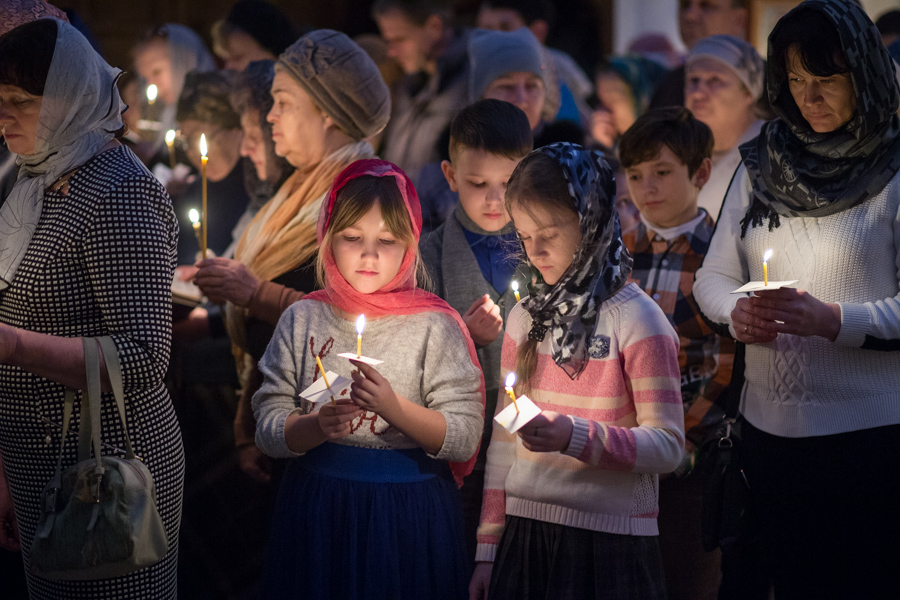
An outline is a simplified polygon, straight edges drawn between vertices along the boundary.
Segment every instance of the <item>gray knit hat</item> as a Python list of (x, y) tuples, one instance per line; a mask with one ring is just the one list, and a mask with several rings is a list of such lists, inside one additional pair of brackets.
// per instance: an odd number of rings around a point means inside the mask
[(686, 68), (690, 68), (691, 63), (700, 58), (711, 58), (722, 63), (734, 72), (756, 101), (760, 98), (763, 92), (764, 70), (764, 63), (757, 51), (750, 43), (731, 35), (715, 35), (699, 40), (691, 50), (686, 61)]
[(345, 132), (357, 141), (379, 133), (387, 125), (391, 110), (390, 92), (374, 62), (364, 50), (344, 34), (333, 30), (321, 29), (306, 34), (287, 49), (279, 58), (275, 66), (276, 71), (282, 70), (291, 75), (318, 106)]
[(469, 78), (469, 98), (472, 103), (481, 99), (488, 86), (495, 80), (506, 73), (517, 72), (529, 72), (541, 77), (546, 87), (546, 66), (543, 61), (540, 43), (529, 29), (523, 27), (515, 31), (507, 32), (476, 29), (470, 33), (468, 45), (470, 73)]

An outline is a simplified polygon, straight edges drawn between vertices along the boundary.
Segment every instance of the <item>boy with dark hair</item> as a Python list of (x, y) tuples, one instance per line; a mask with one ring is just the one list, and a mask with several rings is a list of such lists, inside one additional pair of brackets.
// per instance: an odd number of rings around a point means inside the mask
[(441, 165), (450, 188), (459, 194), (460, 201), (455, 210), (441, 226), (422, 239), (420, 246), (421, 256), (431, 278), (433, 291), (460, 313), (475, 343), (480, 364), (484, 373), (486, 392), (485, 425), (478, 457), (472, 474), (466, 479), (462, 489), (467, 550), (472, 561), (475, 554), (475, 532), (480, 516), (486, 453), (492, 430), (492, 419), (499, 389), (502, 334), (506, 317), (516, 302), (511, 283), (515, 280), (524, 293), (531, 276), (516, 255), (516, 232), (504, 205), (506, 184), (516, 166), (532, 149), (532, 135), (525, 112), (513, 105), (499, 100), (482, 100), (460, 111), (452, 121), (450, 129), (450, 160), (443, 161)]
[(715, 597), (719, 582), (719, 555), (703, 551), (700, 533), (702, 497), (702, 479), (698, 473), (686, 479), (694, 465), (696, 450), (723, 418), (724, 412), (717, 400), (724, 400), (723, 390), (730, 383), (734, 350), (733, 341), (717, 336), (703, 319), (692, 293), (694, 274), (700, 267), (707, 252), (714, 228), (713, 219), (696, 203), (700, 190), (710, 177), (713, 137), (710, 129), (683, 107), (669, 107), (650, 111), (638, 119), (621, 138), (619, 152), (632, 200), (640, 212), (640, 223), (622, 237), (634, 259), (632, 278), (664, 311), (680, 338), (679, 360), (682, 398), (685, 411), (686, 448), (684, 461), (674, 476), (660, 481), (660, 543), (670, 599)]
[(467, 37), (453, 27), (451, 3), (447, 0), (376, 0), (370, 12), (388, 46), (388, 54), (400, 63), (404, 76), (392, 92), (392, 115), (385, 132), (381, 154), (383, 158), (400, 166), (417, 185), (421, 169), (427, 164), (441, 159), (437, 143), (456, 111), (465, 106), (468, 100), (468, 70)]

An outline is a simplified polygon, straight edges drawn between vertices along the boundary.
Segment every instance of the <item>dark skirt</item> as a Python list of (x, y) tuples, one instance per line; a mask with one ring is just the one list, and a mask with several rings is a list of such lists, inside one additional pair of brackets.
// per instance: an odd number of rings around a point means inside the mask
[(513, 516), (509, 516), (495, 559), (490, 582), (489, 599), (497, 600), (665, 600), (666, 590), (658, 541), (658, 537), (621, 535), (592, 531)]
[(431, 459), (421, 450), (376, 450), (326, 443), (289, 462), (276, 505), (273, 528), (260, 598), (273, 599), (356, 599), (375, 600), (427, 598), (438, 599), (466, 599), (469, 573), (465, 556), (461, 507), (458, 491), (446, 462)]

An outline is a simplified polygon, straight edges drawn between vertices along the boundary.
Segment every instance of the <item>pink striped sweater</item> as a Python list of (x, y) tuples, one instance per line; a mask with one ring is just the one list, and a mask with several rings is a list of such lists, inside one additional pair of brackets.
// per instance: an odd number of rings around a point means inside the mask
[[(673, 471), (681, 461), (684, 444), (684, 422), (678, 361), (678, 338), (661, 309), (632, 282), (601, 306), (595, 335), (589, 340), (590, 363), (574, 382), (551, 359), (549, 335), (538, 347), (538, 361), (529, 396), (542, 409), (569, 415), (575, 425), (569, 445), (564, 453), (534, 453), (525, 449), (517, 435), (513, 437), (495, 423), (488, 453), (483, 504), (476, 561), (493, 561), (504, 527), (506, 514), (596, 531), (632, 535), (658, 535), (658, 474)], [(526, 340), (531, 324), (531, 316), (519, 305), (510, 312), (503, 345), (501, 381), (515, 366), (517, 346)], [(502, 393), (497, 402), (498, 413), (510, 402)]]

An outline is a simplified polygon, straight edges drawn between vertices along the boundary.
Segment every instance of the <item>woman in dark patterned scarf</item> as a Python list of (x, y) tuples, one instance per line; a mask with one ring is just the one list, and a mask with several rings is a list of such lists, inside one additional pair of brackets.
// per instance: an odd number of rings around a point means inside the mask
[[(900, 122), (896, 114), (900, 97), (892, 62), (875, 27), (857, 3), (846, 0), (807, 0), (780, 20), (769, 38), (767, 74), (769, 99), (779, 118), (765, 125), (758, 138), (740, 147), (743, 161), (732, 182), (705, 263), (696, 276), (694, 294), (707, 317), (745, 346), (745, 368), (741, 403), (744, 465), (765, 557), (778, 598), (889, 598), (900, 590), (900, 452), (896, 449), (900, 433), (900, 250)], [(769, 288), (784, 280), (791, 286), (757, 292), (755, 296), (729, 294), (749, 280), (765, 280), (764, 254), (774, 251), (767, 267)]]

